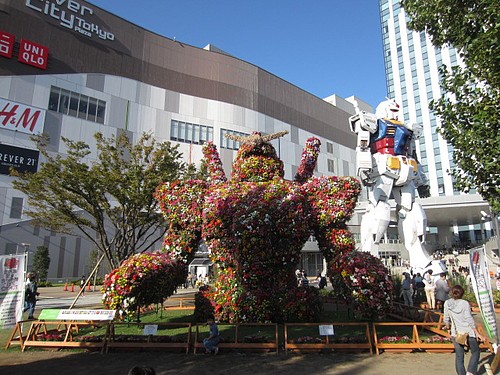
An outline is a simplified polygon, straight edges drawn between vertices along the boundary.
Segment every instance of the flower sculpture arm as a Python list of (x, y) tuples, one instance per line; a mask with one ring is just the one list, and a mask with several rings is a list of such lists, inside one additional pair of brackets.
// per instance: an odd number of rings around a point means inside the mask
[(209, 142), (204, 145), (202, 150), (204, 156), (208, 171), (208, 177), (210, 182), (215, 183), (225, 182), (227, 179), (224, 172), (220, 158), (219, 154), (216, 147), (212, 142)]
[(169, 228), (164, 240), (164, 250), (169, 253), (185, 262), (189, 262), (194, 258), (194, 254), (201, 240), (202, 222), (202, 210), (204, 201), (204, 197), (207, 187), (207, 183), (199, 180), (190, 180), (188, 181), (178, 181), (171, 183), (164, 183), (156, 190), (155, 197), (159, 202), (161, 211), (169, 224)]
[(301, 163), (295, 176), (294, 180), (300, 184), (304, 183), (313, 176), (313, 174), (316, 164), (320, 149), (321, 142), (318, 138), (312, 137), (307, 140), (301, 159)]

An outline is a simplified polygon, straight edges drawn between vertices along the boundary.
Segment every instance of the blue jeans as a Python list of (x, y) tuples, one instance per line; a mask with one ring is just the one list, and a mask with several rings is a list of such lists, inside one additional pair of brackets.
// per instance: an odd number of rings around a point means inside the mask
[(24, 306), (23, 312), (25, 312), (29, 310), (28, 317), (29, 318), (33, 318), (33, 316), (36, 304), (36, 301), (25, 301)]
[(466, 371), (464, 364), (465, 351), (463, 346), (455, 342), (453, 337), (453, 342), (455, 350), (455, 368), (458, 375), (466, 375), (467, 371), (475, 375), (477, 374), (480, 352), (478, 343), (475, 337), (468, 336), (468, 344), (471, 355)]
[(215, 349), (218, 345), (220, 340), (219, 337), (216, 337), (212, 339), (205, 338), (203, 341), (203, 343), (207, 352), (213, 353)]

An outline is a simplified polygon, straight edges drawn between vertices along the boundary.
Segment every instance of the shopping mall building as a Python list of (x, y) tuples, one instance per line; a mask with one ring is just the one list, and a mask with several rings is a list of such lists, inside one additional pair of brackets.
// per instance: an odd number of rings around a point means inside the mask
[[(160, 141), (168, 140), (179, 145), (185, 162), (200, 163), (203, 142), (213, 141), (218, 147), (227, 176), (239, 145), (223, 136), (227, 133), (246, 134), (257, 131), (267, 134), (287, 130), (285, 137), (272, 141), (285, 166), (285, 178), (292, 179), (300, 163), (302, 150), (307, 138), (317, 136), (322, 144), (315, 175), (355, 175), (355, 135), (349, 131), (348, 118), (353, 113), (352, 98), (345, 100), (334, 95), (325, 101), (256, 66), (229, 55), (210, 45), (202, 49), (155, 34), (84, 1), (68, 0), (0, 0), (0, 255), (27, 251), (32, 254), (36, 246), (48, 246), (51, 259), (49, 279), (63, 279), (88, 274), (90, 243), (78, 235), (67, 235), (49, 231), (31, 224), (25, 213), (27, 197), (13, 188), (9, 168), (34, 172), (44, 160), (29, 137), (42, 133), (49, 135), (48, 151), (65, 155), (63, 137), (88, 143), (92, 152), (88, 159), (96, 157), (94, 134), (99, 131), (108, 137), (123, 131), (134, 141), (144, 132), (151, 132)], [(303, 249), (302, 266), (312, 273), (324, 264), (312, 238)], [(358, 227), (359, 218), (358, 214), (351, 222), (354, 233)], [(372, 110), (368, 105), (360, 101), (361, 109)]]

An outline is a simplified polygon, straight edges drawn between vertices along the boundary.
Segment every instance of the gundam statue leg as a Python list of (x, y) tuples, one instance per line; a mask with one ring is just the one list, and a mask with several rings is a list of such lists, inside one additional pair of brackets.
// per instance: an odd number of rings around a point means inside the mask
[(410, 183), (398, 189), (398, 192), (394, 194), (396, 202), (398, 206), (398, 231), (405, 247), (409, 253), (411, 267), (420, 271), (424, 270), (428, 266), (432, 259), (429, 255), (425, 247), (425, 236), (427, 224), (427, 219), (424, 211), (421, 205), (414, 201), (414, 186)]

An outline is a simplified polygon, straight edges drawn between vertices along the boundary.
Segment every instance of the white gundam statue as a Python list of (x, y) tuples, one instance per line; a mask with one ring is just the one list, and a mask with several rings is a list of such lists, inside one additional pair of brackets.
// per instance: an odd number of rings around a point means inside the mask
[(356, 106), (356, 114), (349, 118), (350, 129), (357, 134), (356, 161), (357, 174), (368, 191), (368, 206), (362, 218), (360, 231), (362, 250), (369, 252), (375, 256), (379, 256), (379, 244), (382, 240), (390, 223), (391, 209), (389, 201), (391, 197), (395, 200), (399, 234), (410, 257), (410, 265), (417, 273), (432, 268), (437, 274), (446, 270), (437, 262), (433, 262), (424, 246), (427, 223), (426, 215), (421, 205), (415, 201), (415, 194), (417, 189), (421, 198), (429, 196), (426, 178), (416, 158), (415, 147), (415, 139), (420, 136), (423, 127), (419, 124), (406, 124), (398, 119), (399, 106), (394, 100), (388, 99), (378, 105), (375, 114), (362, 111)]

